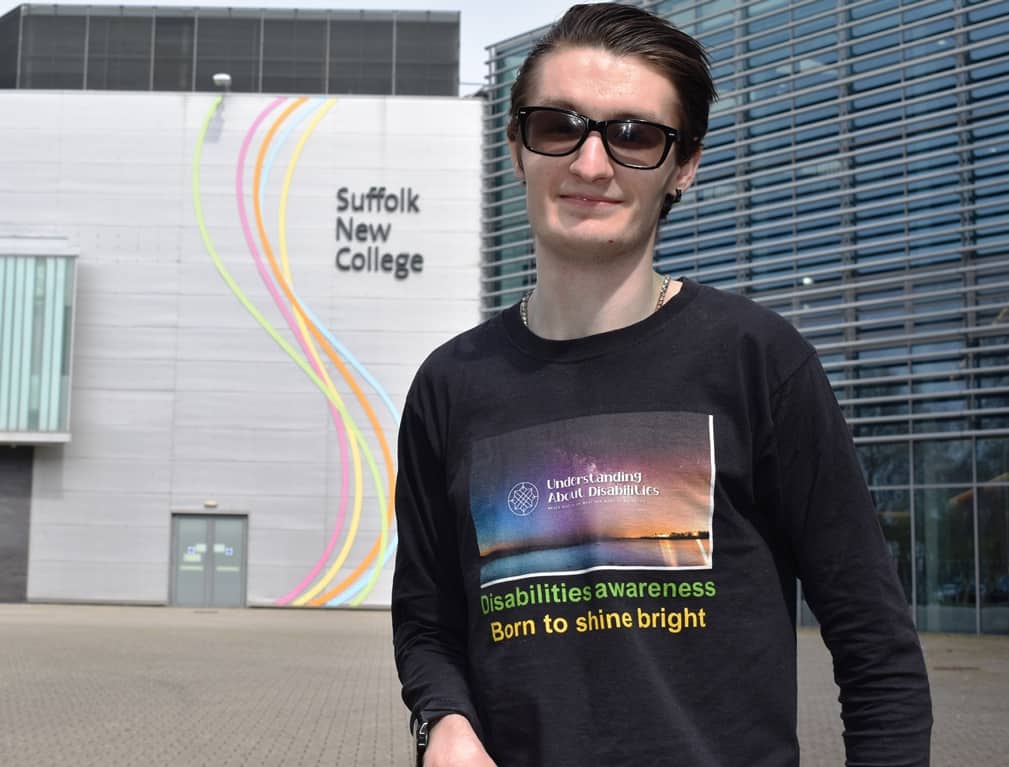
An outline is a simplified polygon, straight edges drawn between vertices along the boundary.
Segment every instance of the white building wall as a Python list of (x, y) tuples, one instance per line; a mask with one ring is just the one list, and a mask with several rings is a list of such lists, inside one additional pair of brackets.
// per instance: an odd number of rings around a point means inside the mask
[[(203, 122), (217, 98), (211, 94), (115, 93), (15, 91), (0, 95), (0, 233), (61, 234), (79, 251), (70, 444), (36, 448), (28, 582), (29, 600), (169, 601), (171, 511), (198, 510), (210, 499), (222, 510), (249, 514), (247, 602), (274, 605), (314, 569), (330, 543), (332, 550), (312, 584), (329, 575), (324, 595), (360, 567), (381, 535), (383, 510), (366, 459), (356, 534), (341, 565), (336, 560), (347, 542), (354, 509), (353, 469), (341, 459), (339, 432), (323, 392), (261, 325), (220, 274), (199, 227), (200, 206), (211, 246), (250, 304), (302, 358), (305, 354), (257, 271), (238, 213), (237, 172), (240, 149), (249, 136), (242, 190), (256, 252), (265, 258), (254, 215), (252, 191), (256, 158), (275, 158), (262, 191), (263, 220), (270, 248), (281, 261), (279, 209), (295, 148), (308, 131), (286, 197), (286, 240), (292, 289), (325, 329), (367, 368), (399, 411), (415, 369), (433, 347), (479, 320), (480, 103), (458, 99), (338, 97), (313, 129), (310, 120), (328, 106), (321, 97), (299, 104), (267, 144), (267, 133), (294, 98), (228, 94), (209, 125), (200, 163), (199, 206), (195, 203), (193, 162)], [(340, 271), (334, 262), (339, 247), (365, 250), (371, 243), (384, 252), (422, 253), (424, 270), (400, 280), (386, 273)], [(343, 187), (358, 195), (372, 188), (412, 189), (419, 212), (339, 212), (337, 193)], [(377, 464), (382, 493), (391, 485), (376, 431), (349, 385), (320, 349), (325, 368)], [(396, 417), (359, 372), (349, 368), (375, 413), (390, 453), (395, 457)], [(336, 242), (336, 218), (387, 228), (386, 240), (373, 243)], [(383, 569), (363, 604), (388, 604), (391, 560)], [(351, 477), (343, 523), (339, 526), (343, 472)], [(271, 104), (273, 108), (249, 137), (253, 124)]]

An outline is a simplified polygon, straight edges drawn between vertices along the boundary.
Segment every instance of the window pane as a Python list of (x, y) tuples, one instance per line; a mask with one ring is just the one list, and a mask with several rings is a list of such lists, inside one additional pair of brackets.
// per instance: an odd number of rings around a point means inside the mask
[(977, 469), (977, 479), (979, 483), (994, 482), (1009, 482), (1009, 437), (995, 437), (997, 438), (978, 439), (976, 445)]
[(976, 616), (974, 586), (974, 550), (973, 505), (969, 488), (950, 488), (915, 492), (917, 603), (918, 630), (974, 633), (976, 629)]
[(912, 592), (911, 579), (912, 557), (910, 522), (910, 506), (909, 493), (905, 491), (879, 491), (872, 493), (879, 521), (890, 552), (891, 558), (908, 603), (910, 605)]
[[(908, 484), (910, 480), (909, 463), (909, 446), (905, 441), (900, 443), (864, 444), (858, 446), (858, 453), (867, 482), (872, 487)], [(863, 415), (862, 408), (859, 408), (859, 415)]]
[(923, 441), (914, 443), (915, 484), (934, 484), (972, 481), (972, 472), (971, 461), (972, 453), (970, 440), (960, 439)]
[(982, 588), (981, 613), (981, 631), (987, 633), (1009, 633), (1009, 487), (989, 487), (980, 487), (978, 499), (978, 506), (980, 553), (980, 568)]

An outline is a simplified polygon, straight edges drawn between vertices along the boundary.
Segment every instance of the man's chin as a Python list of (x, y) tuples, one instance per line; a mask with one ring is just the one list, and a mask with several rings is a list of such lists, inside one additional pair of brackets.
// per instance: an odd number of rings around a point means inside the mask
[(588, 231), (583, 228), (555, 232), (552, 236), (540, 238), (544, 245), (559, 258), (576, 259), (581, 261), (606, 260), (617, 257), (631, 249), (631, 244), (621, 234), (611, 231)]
[(627, 227), (616, 220), (600, 218), (588, 218), (586, 219), (560, 220), (556, 226), (552, 228), (554, 237), (560, 241), (567, 240), (587, 244), (594, 242), (605, 243), (627, 239)]

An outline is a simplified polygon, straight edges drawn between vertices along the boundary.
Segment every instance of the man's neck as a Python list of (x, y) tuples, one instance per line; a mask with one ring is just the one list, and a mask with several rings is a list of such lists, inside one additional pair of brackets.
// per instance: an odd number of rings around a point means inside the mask
[[(550, 259), (542, 259), (538, 256), (536, 288), (528, 300), (527, 311), (529, 328), (539, 337), (554, 340), (568, 340), (615, 330), (643, 320), (656, 310), (663, 280), (653, 271), (651, 258), (642, 258), (631, 264), (619, 262), (580, 264), (569, 261), (562, 264)], [(679, 291), (681, 283), (671, 282), (664, 296), (666, 301)]]

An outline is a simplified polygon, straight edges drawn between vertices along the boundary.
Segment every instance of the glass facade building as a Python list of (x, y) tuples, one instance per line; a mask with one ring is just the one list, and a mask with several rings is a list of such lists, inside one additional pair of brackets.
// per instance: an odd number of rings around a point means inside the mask
[(457, 96), (459, 84), (459, 12), (325, 10), (37, 5), (24, 4), (0, 18), (0, 88), (155, 91), (211, 91), (213, 73), (230, 73), (234, 92)]
[[(746, 295), (790, 319), (817, 348), (851, 428), (890, 549), (920, 630), (1009, 634), (1009, 170), (1009, 2), (986, 0), (805, 0), (638, 2), (699, 39), (709, 52), (720, 97), (713, 110), (698, 182), (660, 228), (655, 257), (656, 269)], [(505, 140), (509, 87), (539, 30), (491, 46), (485, 118), (483, 309), (488, 314), (514, 302), (534, 284), (535, 273), (522, 187), (512, 174)]]

